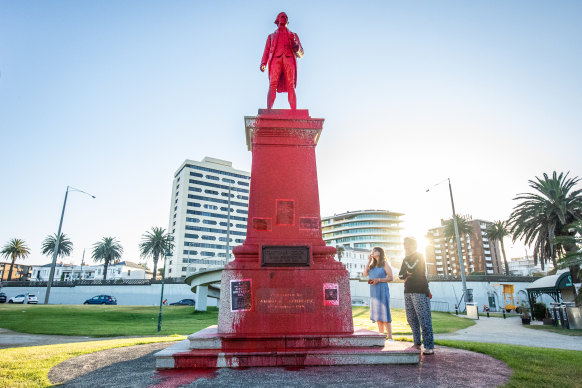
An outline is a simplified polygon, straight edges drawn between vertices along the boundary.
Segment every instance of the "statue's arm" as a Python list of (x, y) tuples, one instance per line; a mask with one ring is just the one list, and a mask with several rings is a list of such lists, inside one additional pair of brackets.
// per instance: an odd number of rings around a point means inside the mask
[(294, 43), (294, 47), (295, 55), (299, 58), (301, 58), (304, 54), (303, 48), (299, 39), (298, 35), (295, 32), (293, 35)]
[(262, 58), (260, 67), (261, 71), (264, 71), (266, 67), (269, 56), (270, 47), (271, 41), (270, 36), (268, 36), (267, 39), (264, 51)]

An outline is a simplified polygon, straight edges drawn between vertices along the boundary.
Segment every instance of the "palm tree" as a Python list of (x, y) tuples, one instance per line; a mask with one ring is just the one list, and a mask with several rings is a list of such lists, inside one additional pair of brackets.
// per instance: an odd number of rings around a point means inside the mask
[(6, 258), (11, 258), (11, 263), (9, 271), (7, 280), (10, 281), (11, 279), (14, 264), (17, 259), (26, 259), (30, 253), (30, 250), (26, 244), (24, 240), (14, 238), (5, 244), (0, 252), (0, 254)]
[(104, 275), (103, 279), (106, 280), (107, 274), (107, 269), (109, 264), (121, 258), (122, 252), (123, 254), (123, 249), (119, 242), (113, 237), (105, 237), (100, 241), (93, 245), (93, 249), (92, 258), (96, 261), (104, 261)]
[[(73, 245), (70, 239), (63, 233), (60, 234), (59, 240), (57, 257), (61, 257), (70, 256), (73, 249)], [(46, 237), (42, 244), (41, 249), (41, 253), (48, 256), (52, 256), (54, 254), (55, 244), (57, 239), (56, 234)]]
[(152, 227), (151, 232), (147, 232), (142, 235), (142, 241), (139, 246), (142, 257), (152, 257), (154, 264), (153, 272), (154, 280), (157, 275), (157, 266), (159, 258), (164, 256), (167, 249), (172, 249), (169, 237), (164, 228)]
[(504, 238), (510, 235), (510, 234), (507, 228), (507, 221), (496, 221), (486, 229), (486, 236), (489, 240), (494, 242), (499, 241), (501, 245), (505, 269), (505, 274), (509, 276), (509, 269), (505, 251), (504, 246)]
[[(457, 221), (458, 232), (461, 243), (462, 243), (466, 240), (463, 237), (473, 232), (472, 226), (469, 223), (468, 217), (462, 216), (456, 214), (455, 217)], [(443, 222), (444, 229), (443, 234), (445, 239), (451, 242), (456, 238), (455, 233), (453, 217)], [(445, 263), (445, 269), (447, 275), (448, 273), (448, 263)], [(451, 251), (456, 252), (456, 248)], [(460, 257), (459, 261), (463, 259)]]
[(522, 201), (514, 208), (509, 220), (510, 230), (513, 236), (513, 240), (522, 239), (525, 244), (534, 246), (534, 261), (537, 265), (538, 257), (542, 265), (547, 261), (551, 260), (555, 268), (557, 268), (557, 257), (574, 250), (573, 245), (555, 241), (556, 236), (572, 236), (574, 232), (568, 230), (567, 225), (575, 221), (582, 220), (582, 189), (574, 189), (580, 178), (568, 178), (568, 173), (559, 175), (554, 171), (551, 178), (545, 172), (542, 179), (537, 176), (535, 181), (529, 180), (529, 186), (537, 192), (531, 193), (520, 193), (514, 200)]
[[(568, 247), (569, 248), (565, 248), (567, 252), (559, 261), (559, 267), (562, 268), (569, 267), (572, 281), (572, 287), (575, 294), (576, 290), (574, 284), (579, 283), (582, 276), (582, 271), (580, 270), (582, 263), (582, 221), (577, 221), (566, 226), (566, 228), (571, 235), (565, 236), (560, 236), (556, 237), (555, 242)], [(575, 301), (577, 306), (582, 306), (582, 287), (578, 292)]]

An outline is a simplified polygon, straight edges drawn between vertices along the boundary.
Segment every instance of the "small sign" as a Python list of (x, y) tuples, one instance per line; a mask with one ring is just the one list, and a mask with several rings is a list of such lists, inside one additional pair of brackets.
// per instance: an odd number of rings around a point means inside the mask
[(241, 280), (230, 280), (231, 311), (231, 312), (242, 311), (250, 311), (252, 307), (252, 298), (251, 289), (252, 279), (245, 279)]
[(271, 224), (271, 218), (253, 218), (253, 229), (256, 231), (269, 231), (272, 229)]
[(310, 250), (309, 246), (263, 246), (261, 250), (261, 266), (289, 267), (298, 266), (310, 266)]
[(321, 225), (320, 221), (318, 217), (302, 217), (300, 218), (299, 227), (301, 229), (311, 230), (315, 230), (319, 229)]
[(276, 225), (294, 225), (294, 200), (285, 200), (277, 199), (276, 202), (276, 211), (277, 209), (276, 218)]
[(333, 305), (335, 306), (339, 305), (339, 292), (338, 290), (339, 288), (337, 283), (324, 283), (323, 286), (323, 297), (324, 305), (327, 306)]

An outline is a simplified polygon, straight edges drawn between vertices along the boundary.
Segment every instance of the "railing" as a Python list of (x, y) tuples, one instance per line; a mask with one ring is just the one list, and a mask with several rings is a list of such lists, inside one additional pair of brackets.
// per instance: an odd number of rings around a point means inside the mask
[[(76, 280), (58, 281), (52, 281), (52, 287), (64, 287), (87, 286), (122, 285), (128, 286), (133, 285), (142, 285), (161, 284), (161, 280), (147, 279), (109, 279), (105, 280), (99, 279), (95, 280), (81, 279)], [(0, 286), (5, 287), (47, 287), (47, 281), (2, 281)], [(166, 284), (181, 284), (185, 283), (185, 278), (169, 278), (164, 280)]]
[[(443, 301), (431, 300), (431, 311), (444, 312), (449, 312), (449, 303)], [(393, 308), (405, 309), (405, 304), (403, 299), (394, 298), (390, 298), (390, 307)]]

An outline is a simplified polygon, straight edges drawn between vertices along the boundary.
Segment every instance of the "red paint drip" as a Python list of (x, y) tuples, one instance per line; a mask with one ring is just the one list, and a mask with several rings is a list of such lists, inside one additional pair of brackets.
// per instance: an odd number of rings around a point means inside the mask
[(161, 381), (153, 385), (148, 386), (148, 388), (176, 388), (193, 382), (201, 378), (214, 379), (217, 375), (218, 368), (200, 368), (198, 369), (178, 369), (157, 371), (153, 378), (161, 378)]

